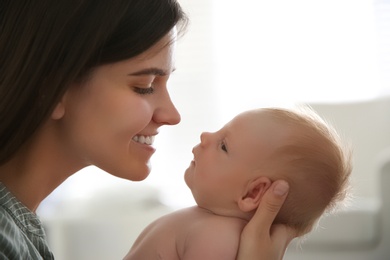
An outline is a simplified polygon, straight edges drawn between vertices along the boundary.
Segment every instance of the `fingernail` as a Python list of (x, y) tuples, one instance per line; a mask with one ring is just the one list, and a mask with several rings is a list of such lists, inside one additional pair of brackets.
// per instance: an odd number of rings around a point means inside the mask
[(289, 188), (289, 186), (287, 182), (285, 181), (279, 181), (274, 188), (274, 194), (279, 196), (283, 196), (288, 192)]

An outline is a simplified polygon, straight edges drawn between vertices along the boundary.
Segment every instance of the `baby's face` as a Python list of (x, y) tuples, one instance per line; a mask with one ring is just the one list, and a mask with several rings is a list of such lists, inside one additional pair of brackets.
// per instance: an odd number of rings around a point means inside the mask
[[(262, 169), (273, 150), (280, 141), (280, 135), (284, 130), (276, 126), (274, 122), (260, 110), (248, 111), (237, 116), (218, 131), (213, 133), (201, 133), (201, 142), (193, 150), (194, 158), (189, 167), (185, 173), (185, 179), (188, 186), (191, 190), (196, 201), (199, 206), (215, 211), (231, 209), (237, 199), (245, 195), (245, 185), (252, 179), (262, 175)], [(264, 176), (270, 176), (265, 173)]]

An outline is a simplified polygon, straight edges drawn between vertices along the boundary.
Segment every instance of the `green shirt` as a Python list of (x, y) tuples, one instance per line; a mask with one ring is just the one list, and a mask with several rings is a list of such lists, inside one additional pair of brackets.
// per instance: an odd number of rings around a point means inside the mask
[(43, 259), (47, 260), (54, 259), (54, 257), (47, 245), (45, 233), (43, 229), (42, 224), (38, 217), (26, 207), (9, 192), (4, 185), (0, 181), (0, 259), (21, 260), (27, 260)]

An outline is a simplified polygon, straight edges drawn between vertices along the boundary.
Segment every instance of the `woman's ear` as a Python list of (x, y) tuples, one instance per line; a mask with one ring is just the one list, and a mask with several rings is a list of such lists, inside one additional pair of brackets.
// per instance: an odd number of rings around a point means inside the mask
[(65, 114), (65, 107), (62, 101), (60, 101), (55, 107), (51, 114), (51, 118), (54, 120), (57, 120), (62, 118)]
[(260, 177), (250, 181), (246, 187), (246, 189), (244, 192), (244, 196), (239, 199), (238, 204), (240, 210), (244, 212), (248, 212), (253, 210), (257, 208), (260, 203), (261, 199), (263, 195), (268, 189), (271, 186), (272, 182), (268, 177)]
[(58, 120), (62, 118), (65, 114), (65, 110), (66, 97), (67, 99), (69, 89), (68, 89), (57, 104), (53, 110), (51, 114), (51, 118), (54, 120)]

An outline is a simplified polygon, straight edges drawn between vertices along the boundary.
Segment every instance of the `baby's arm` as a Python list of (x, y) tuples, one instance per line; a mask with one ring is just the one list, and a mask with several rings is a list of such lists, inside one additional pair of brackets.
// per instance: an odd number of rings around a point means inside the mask
[(210, 221), (205, 222), (201, 226), (197, 225), (192, 228), (188, 234), (185, 242), (184, 249), (181, 255), (181, 260), (235, 260), (239, 244), (241, 231), (246, 223), (242, 220), (223, 217), (217, 217)]

